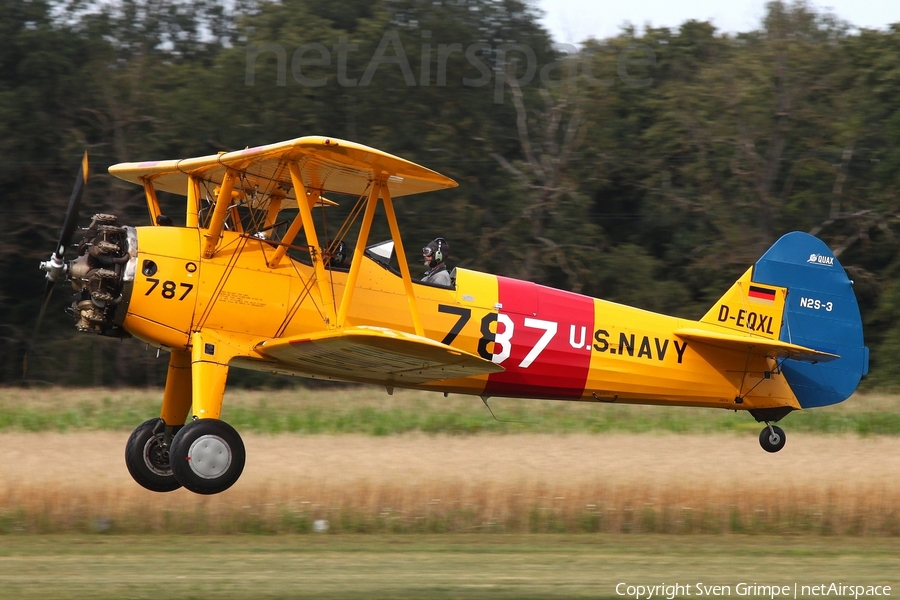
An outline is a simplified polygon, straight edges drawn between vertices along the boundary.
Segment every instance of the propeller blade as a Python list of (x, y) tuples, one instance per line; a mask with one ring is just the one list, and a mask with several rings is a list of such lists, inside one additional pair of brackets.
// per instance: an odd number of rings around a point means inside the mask
[(42, 323), (45, 313), (50, 301), (54, 287), (54, 282), (50, 281), (47, 281), (44, 298), (41, 309), (39, 313), (38, 319), (33, 332), (32, 339), (36, 337)]
[(61, 260), (66, 249), (71, 242), (71, 238), (75, 228), (78, 217), (79, 208), (84, 188), (88, 178), (88, 155), (86, 150), (85, 152), (80, 169), (70, 198), (62, 231), (55, 252)]
[(34, 341), (37, 337), (45, 314), (51, 298), (55, 282), (48, 279), (46, 284), (44, 298), (35, 327), (28, 341), (27, 339), (25, 353), (23, 359), (23, 365), (22, 378), (25, 379), (27, 375), (28, 357), (32, 349)]
[(77, 222), (80, 204), (89, 171), (88, 153), (85, 151), (82, 161), (68, 205), (65, 218), (59, 240), (49, 261), (41, 262), (41, 270), (47, 272), (44, 298), (37, 322), (31, 337), (27, 340), (25, 354), (23, 358), (23, 380), (26, 376), (28, 356), (32, 349), (33, 343), (36, 338), (51, 298), (54, 285), (57, 280), (65, 276), (66, 266), (63, 260), (67, 248), (70, 244)]

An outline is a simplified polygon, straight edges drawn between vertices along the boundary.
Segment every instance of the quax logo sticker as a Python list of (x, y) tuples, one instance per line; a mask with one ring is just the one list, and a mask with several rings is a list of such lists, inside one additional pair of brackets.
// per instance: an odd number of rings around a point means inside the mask
[(807, 263), (819, 264), (829, 266), (833, 266), (835, 260), (833, 256), (825, 256), (818, 254), (810, 254)]

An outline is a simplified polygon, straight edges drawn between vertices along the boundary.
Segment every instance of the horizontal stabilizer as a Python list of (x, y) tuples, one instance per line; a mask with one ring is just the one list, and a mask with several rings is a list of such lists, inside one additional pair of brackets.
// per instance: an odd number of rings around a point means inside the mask
[(417, 385), (426, 383), (503, 371), (502, 367), (480, 357), (424, 337), (385, 328), (360, 326), (353, 328), (268, 340), (257, 345), (256, 350), (265, 356), (287, 364), (293, 369), (315, 376), (331, 377), (344, 380), (374, 383), (390, 386)]
[(790, 359), (812, 363), (827, 362), (841, 358), (838, 355), (778, 340), (774, 340), (756, 336), (741, 335), (697, 329), (688, 328), (677, 330), (673, 333), (680, 338), (734, 350), (749, 351), (754, 354), (775, 359)]

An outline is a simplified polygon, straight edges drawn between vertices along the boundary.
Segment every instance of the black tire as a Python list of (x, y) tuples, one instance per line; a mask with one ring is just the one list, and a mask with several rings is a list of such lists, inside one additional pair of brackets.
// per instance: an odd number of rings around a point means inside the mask
[(220, 493), (233, 485), (239, 478), (243, 470), (246, 456), (244, 445), (238, 433), (228, 423), (215, 419), (200, 419), (187, 424), (173, 439), (170, 452), (174, 477), (186, 488), (195, 493), (207, 495)]
[(760, 445), (766, 452), (773, 453), (780, 451), (784, 446), (786, 442), (785, 432), (780, 427), (772, 425), (772, 431), (771, 433), (768, 426), (761, 431), (759, 438)]
[(154, 418), (143, 423), (134, 430), (128, 440), (125, 450), (125, 460), (128, 471), (137, 483), (148, 490), (156, 492), (168, 492), (176, 490), (182, 487), (173, 474), (170, 463), (168, 450), (163, 447), (164, 431), (165, 425), (161, 418)]

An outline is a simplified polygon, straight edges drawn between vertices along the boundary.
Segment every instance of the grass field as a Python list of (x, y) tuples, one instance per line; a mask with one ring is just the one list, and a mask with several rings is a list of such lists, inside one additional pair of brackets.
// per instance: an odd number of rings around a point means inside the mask
[(134, 484), (124, 467), (123, 450), (127, 432), (84, 431), (69, 433), (4, 433), (5, 460), (0, 463), (0, 532), (9, 534), (107, 531), (115, 533), (310, 533), (316, 520), (328, 521), (330, 532), (347, 533), (593, 533), (751, 533), (880, 536), (900, 536), (900, 437), (792, 435), (785, 449), (774, 456), (759, 449), (755, 434), (567, 434), (470, 435), (466, 436), (411, 434), (380, 437), (356, 435), (245, 434), (248, 460), (241, 480), (224, 494), (206, 498), (181, 490), (168, 494), (153, 494)]
[(224, 494), (205, 498), (182, 490), (158, 495), (136, 486), (125, 469), (122, 450), (132, 428), (159, 411), (160, 390), (0, 389), (0, 429), (6, 453), (0, 464), (0, 599), (106, 598), (415, 598), (618, 598), (615, 585), (720, 584), (742, 598), (736, 585), (890, 585), (900, 593), (900, 409), (894, 396), (858, 396), (836, 407), (791, 415), (784, 423), (789, 442), (779, 454), (763, 453), (756, 440), (760, 427), (748, 415), (709, 410), (505, 400), (491, 401), (499, 418), (528, 421), (516, 424), (494, 422), (478, 399), (398, 391), (393, 397), (368, 387), (321, 391), (229, 392), (223, 417), (242, 432), (249, 455), (242, 479)]
[[(353, 433), (384, 435), (412, 432), (459, 434), (494, 433), (642, 433), (651, 432), (696, 433), (759, 432), (760, 427), (749, 414), (722, 410), (526, 400), (495, 398), (490, 403), (498, 418), (512, 423), (494, 420), (479, 398), (451, 395), (448, 399), (437, 393), (398, 390), (391, 397), (383, 390), (369, 385), (342, 388), (259, 391), (228, 390), (222, 417), (241, 432), (322, 434)], [(162, 391), (129, 389), (0, 388), (0, 431), (69, 431), (81, 429), (131, 431), (136, 425), (159, 413)], [(900, 396), (858, 395), (837, 406), (794, 413), (784, 421), (787, 431), (831, 434), (900, 435)]]
[(836, 583), (867, 586), (890, 585), (894, 596), (900, 587), (900, 542), (894, 539), (831, 538), (824, 545), (820, 538), (756, 536), (570, 535), (452, 535), (430, 536), (376, 535), (263, 536), (116, 536), (57, 535), (51, 536), (0, 536), (0, 598), (21, 600), (66, 598), (99, 600), (131, 598), (202, 599), (265, 599), (298, 598), (499, 599), (624, 598), (616, 593), (616, 585), (690, 584), (691, 598), (697, 597), (696, 583), (730, 586), (732, 597), (738, 596), (738, 584), (803, 586)]

